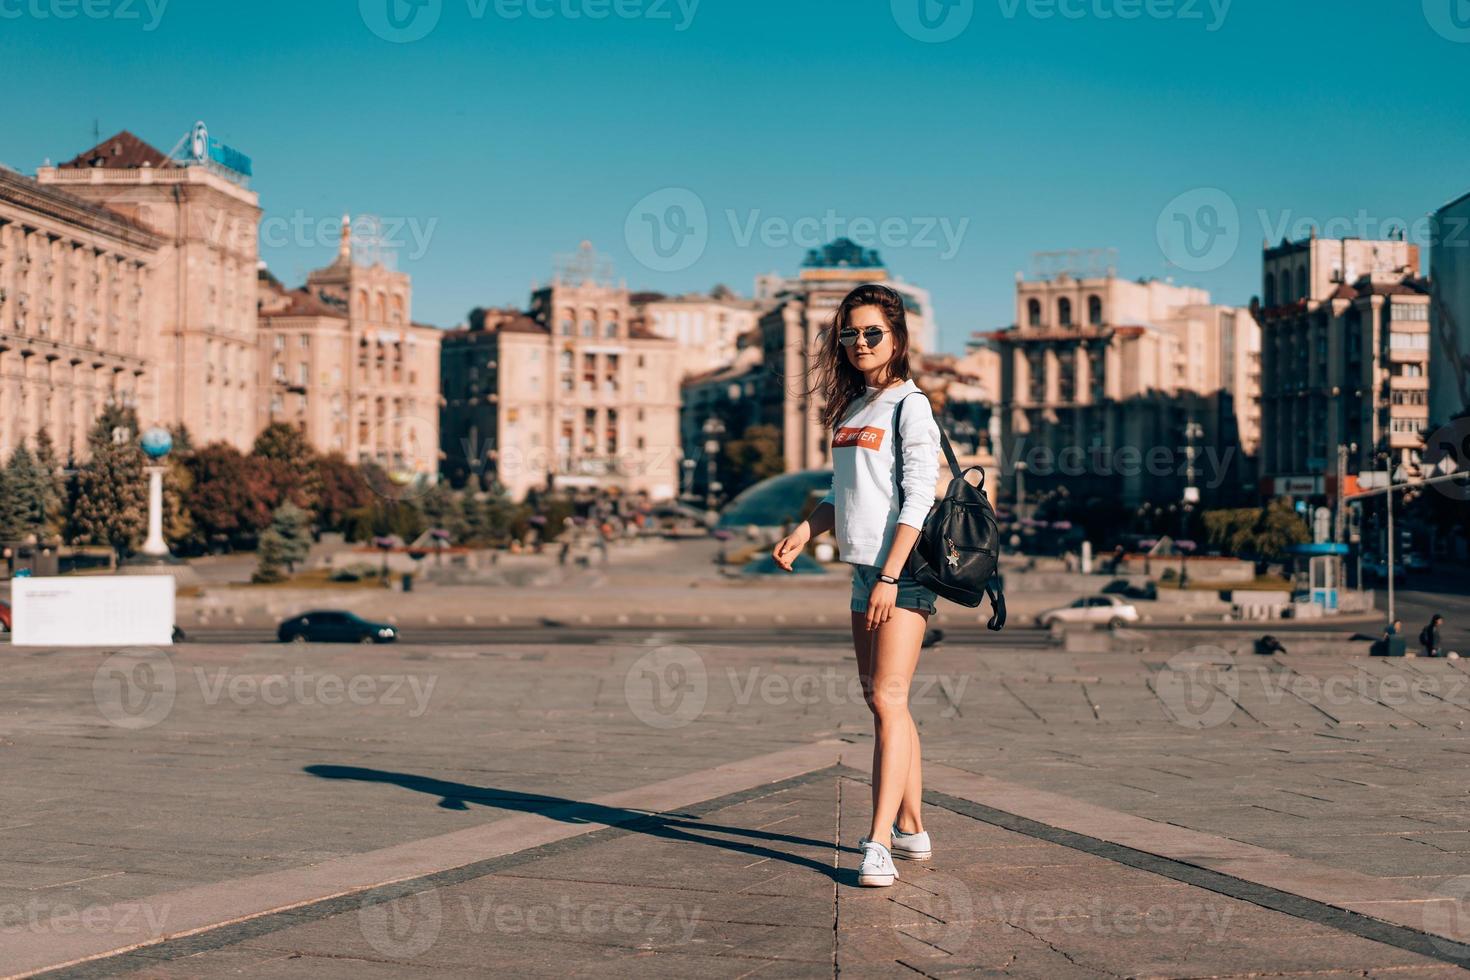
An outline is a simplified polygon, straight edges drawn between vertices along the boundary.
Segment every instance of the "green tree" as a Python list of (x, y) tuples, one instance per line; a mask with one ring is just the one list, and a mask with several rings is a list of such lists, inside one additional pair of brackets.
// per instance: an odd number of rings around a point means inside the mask
[(167, 470), (163, 478), (163, 532), (166, 539), (176, 550), (194, 550), (200, 543), (192, 513), (186, 503), (193, 486), (193, 474), (184, 459), (171, 453), (166, 462)]
[(48, 431), (43, 427), (37, 433), (35, 440), (35, 461), (46, 481), (43, 522), (45, 538), (53, 539), (64, 533), (66, 521), (67, 484), (62, 465)]
[(252, 578), (255, 582), (273, 582), (283, 580), (286, 574), (294, 573), (295, 565), (306, 560), (310, 546), (309, 514), (288, 500), (274, 511), (271, 525), (260, 537), (258, 553), (259, 565)]
[(278, 501), (290, 500), (303, 509), (315, 511), (322, 491), (322, 479), (317, 455), (300, 428), (283, 422), (269, 424), (257, 437), (252, 448), (252, 455), (275, 464), (259, 469), (272, 483), (273, 498)]
[(236, 545), (257, 534), (269, 524), (275, 501), (268, 496), (270, 489), (267, 482), (251, 465), (252, 461), (228, 444), (214, 443), (195, 452), (185, 461), (192, 477), (192, 485), (183, 494), (183, 501), (190, 513), (199, 539), (212, 545)]
[(13, 452), (4, 470), (4, 483), (0, 495), (0, 535), (13, 540), (42, 539), (45, 535), (47, 498), (51, 490), (50, 482), (29, 450), (22, 443)]
[(723, 485), (723, 499), (728, 500), (747, 487), (764, 479), (786, 472), (779, 428), (769, 425), (755, 425), (747, 428), (741, 436), (726, 443), (723, 452), (723, 466), (719, 466)]
[(345, 527), (349, 513), (370, 503), (372, 498), (371, 490), (359, 467), (352, 464), (339, 453), (333, 453), (320, 457), (317, 461), (320, 488), (315, 513), (315, 519), (318, 527), (324, 530), (339, 530)]
[(71, 514), (71, 537), (74, 541), (109, 545), (120, 557), (145, 530), (147, 493), (143, 453), (137, 442), (138, 425), (136, 413), (130, 408), (113, 404), (106, 407), (96, 421), (88, 439), (90, 458), (77, 470)]
[(461, 503), (455, 494), (446, 483), (441, 482), (434, 484), (417, 502), (431, 528), (439, 528), (448, 532), (451, 544), (460, 544), (465, 540), (468, 530), (468, 526)]

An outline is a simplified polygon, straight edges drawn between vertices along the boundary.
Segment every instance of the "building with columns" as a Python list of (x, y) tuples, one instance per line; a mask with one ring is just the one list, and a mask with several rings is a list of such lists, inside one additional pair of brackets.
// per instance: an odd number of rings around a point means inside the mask
[(654, 334), (645, 324), (636, 322), (627, 285), (613, 282), (605, 261), (585, 241), (575, 256), (563, 257), (551, 282), (532, 291), (529, 311), (497, 310), (477, 311), (468, 328), (447, 333), (442, 350), (443, 423), (441, 433), (444, 472), (456, 483), (473, 476), (502, 483), (514, 499), (522, 499), (529, 490), (608, 490), (666, 501), (676, 494), (681, 452), (679, 433), (679, 352), (677, 340)]
[(142, 424), (186, 425), (195, 443), (223, 441), (248, 450), (256, 434), (256, 304), (257, 230), (261, 211), (246, 174), (214, 162), (203, 152), (210, 144), (206, 136), (193, 158), (174, 158), (124, 130), (60, 165), (39, 168), (37, 181), (121, 214), (156, 235), (159, 244), (150, 263), (151, 325), (145, 334), (143, 356), (150, 366), (136, 395)]
[(1428, 282), (1421, 277), (1419, 246), (1400, 240), (1322, 239), (1313, 237), (1263, 248), (1263, 297), (1256, 312), (1262, 326), (1263, 406), (1263, 481), (1268, 492), (1304, 497), (1335, 498), (1339, 453), (1348, 474), (1386, 467), (1417, 473), (1429, 419), (1431, 294)]
[(0, 457), (7, 457), (22, 442), (32, 446), (36, 435), (43, 427), (62, 454), (85, 458), (90, 427), (108, 402), (134, 406), (145, 420), (154, 367), (150, 361), (154, 262), (166, 244), (160, 236), (123, 216), (76, 196), (0, 167)]
[(257, 383), (261, 392), (257, 430), (275, 421), (299, 425), (309, 440), (321, 452), (340, 452), (352, 462), (374, 462), (398, 477), (436, 480), (439, 469), (440, 343), (444, 331), (412, 321), (412, 278), (377, 261), (367, 265), (354, 257), (351, 220), (344, 215), (338, 254), (331, 265), (308, 274), (305, 287), (289, 290), (262, 268), (258, 274), (260, 339), (257, 355)]
[(1248, 311), (1214, 304), (1206, 291), (1155, 280), (1125, 281), (1111, 270), (1075, 277), (1064, 269), (1034, 280), (1017, 276), (1015, 324), (990, 335), (1001, 357), (1000, 454), (1008, 493), (1044, 490), (1085, 480), (1088, 487), (1120, 497), (1127, 505), (1181, 501), (1189, 481), (1190, 456), (1223, 462), (1213, 469), (1196, 469), (1193, 480), (1207, 500), (1230, 500), (1253, 484), (1253, 458), (1259, 441), (1259, 329)]

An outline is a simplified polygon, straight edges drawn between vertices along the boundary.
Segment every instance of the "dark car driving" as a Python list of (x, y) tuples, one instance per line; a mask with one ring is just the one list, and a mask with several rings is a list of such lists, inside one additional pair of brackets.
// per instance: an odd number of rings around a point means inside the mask
[(278, 628), (278, 638), (280, 642), (341, 642), (374, 643), (395, 642), (398, 638), (398, 629), (388, 624), (367, 621), (349, 611), (317, 610), (307, 612), (282, 622)]

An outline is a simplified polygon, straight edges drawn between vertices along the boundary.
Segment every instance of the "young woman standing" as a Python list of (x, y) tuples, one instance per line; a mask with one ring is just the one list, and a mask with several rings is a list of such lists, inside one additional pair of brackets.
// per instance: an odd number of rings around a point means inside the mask
[[(909, 339), (902, 297), (886, 286), (871, 284), (855, 288), (840, 304), (819, 355), (817, 387), (825, 398), (822, 423), (832, 429), (833, 487), (805, 521), (774, 547), (773, 558), (787, 571), (811, 538), (834, 529), (842, 559), (852, 565), (851, 628), (863, 690), (875, 724), (872, 825), (861, 843), (863, 854), (857, 880), (861, 886), (887, 886), (897, 879), (893, 856), (923, 860), (933, 856), (929, 835), (924, 831), (920, 807), (922, 787), (919, 738), (908, 708), (909, 691), (930, 614), (935, 611), (935, 593), (915, 581), (904, 567), (935, 498), (940, 438), (928, 399), (909, 377)], [(897, 481), (894, 422), (901, 399), (902, 488)]]

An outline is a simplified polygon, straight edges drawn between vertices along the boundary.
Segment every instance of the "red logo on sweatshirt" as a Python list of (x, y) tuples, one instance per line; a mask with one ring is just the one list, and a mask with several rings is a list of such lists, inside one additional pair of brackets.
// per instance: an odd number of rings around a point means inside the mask
[(885, 433), (884, 429), (874, 426), (864, 427), (843, 427), (836, 430), (832, 443), (832, 448), (855, 446), (872, 450), (878, 450), (881, 446)]

